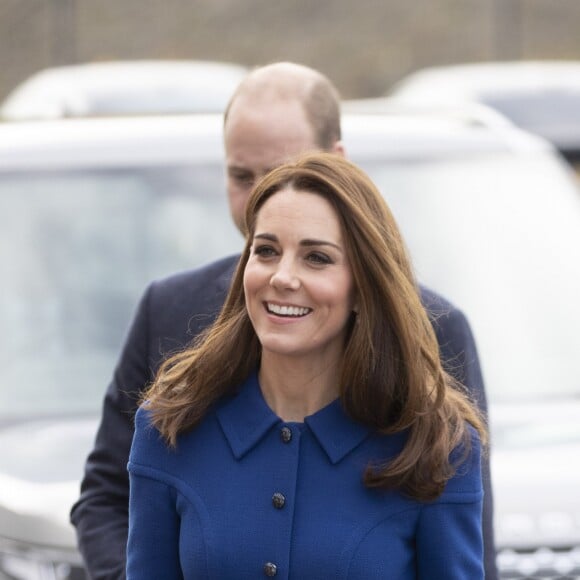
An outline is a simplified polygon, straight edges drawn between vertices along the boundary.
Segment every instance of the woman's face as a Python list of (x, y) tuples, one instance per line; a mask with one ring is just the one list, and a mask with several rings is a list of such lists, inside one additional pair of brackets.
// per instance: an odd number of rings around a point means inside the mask
[(338, 217), (332, 205), (323, 197), (314, 193), (286, 188), (270, 197), (259, 210), (249, 259), (244, 272), (244, 288), (248, 313), (263, 349), (263, 356), (270, 352), (278, 355), (320, 357), (329, 362), (337, 362), (343, 351), (347, 324), (353, 308), (353, 279)]

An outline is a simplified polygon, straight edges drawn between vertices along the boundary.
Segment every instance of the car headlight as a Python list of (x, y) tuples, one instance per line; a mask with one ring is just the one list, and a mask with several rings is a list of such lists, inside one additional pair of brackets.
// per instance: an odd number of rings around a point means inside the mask
[(580, 513), (567, 513), (559, 511), (547, 511), (533, 514), (515, 513), (500, 514), (496, 519), (496, 542), (498, 546), (497, 563), (501, 578), (509, 579), (522, 578), (580, 578)]
[(505, 579), (528, 578), (559, 578), (564, 579), (580, 577), (580, 547), (555, 548), (541, 547), (534, 550), (525, 550), (504, 549), (499, 551), (497, 558), (497, 563), (501, 578)]
[(0, 538), (0, 580), (87, 580), (88, 577), (85, 572), (79, 554), (71, 551), (59, 550), (37, 546), (29, 545)]

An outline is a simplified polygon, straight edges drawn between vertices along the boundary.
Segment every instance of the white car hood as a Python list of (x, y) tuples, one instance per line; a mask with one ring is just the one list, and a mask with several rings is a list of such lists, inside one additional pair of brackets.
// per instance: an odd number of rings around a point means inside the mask
[(580, 401), (572, 399), (562, 402), (548, 402), (492, 406), (490, 413), (492, 425), (491, 467), (494, 497), (496, 544), (498, 548), (519, 548), (580, 546)]
[(91, 417), (78, 419), (47, 419), (18, 423), (0, 428), (0, 531), (0, 536), (14, 540), (20, 540), (40, 545), (71, 548), (76, 545), (74, 531), (69, 521), (70, 508), (79, 495), (79, 483), (82, 476), (84, 463), (92, 446), (98, 420)]

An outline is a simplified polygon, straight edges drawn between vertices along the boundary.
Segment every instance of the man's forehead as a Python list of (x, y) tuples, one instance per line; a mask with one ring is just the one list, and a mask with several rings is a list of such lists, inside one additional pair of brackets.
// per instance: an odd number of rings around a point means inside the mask
[(226, 161), (228, 168), (246, 168), (258, 173), (264, 173), (291, 160), (302, 153), (315, 150), (317, 146), (311, 126), (303, 118), (286, 116), (269, 118), (267, 114), (260, 117), (250, 117), (234, 119), (230, 126), (226, 127), (225, 142)]
[(246, 90), (239, 93), (235, 96), (230, 104), (228, 111), (228, 117), (236, 113), (258, 111), (258, 112), (297, 109), (303, 110), (306, 102), (306, 95), (304, 89), (299, 91), (278, 86), (254, 87), (251, 90)]
[(304, 151), (298, 151), (296, 153), (277, 160), (270, 160), (268, 164), (263, 163), (261, 159), (247, 159), (245, 160), (241, 159), (237, 160), (228, 158), (226, 164), (227, 171), (230, 173), (251, 173), (260, 176), (264, 175), (287, 162), (300, 155)]
[(304, 103), (297, 99), (266, 99), (262, 97), (255, 98), (240, 97), (233, 102), (224, 125), (225, 133), (233, 131), (240, 125), (252, 125), (256, 127), (265, 126), (271, 126), (273, 123), (292, 126), (300, 125), (300, 131), (313, 130), (307, 116)]

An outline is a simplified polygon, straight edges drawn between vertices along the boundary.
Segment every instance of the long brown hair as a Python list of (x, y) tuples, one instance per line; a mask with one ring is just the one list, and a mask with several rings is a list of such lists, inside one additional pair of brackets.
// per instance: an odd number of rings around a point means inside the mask
[(484, 422), (462, 388), (442, 368), (437, 341), (431, 324), (420, 299), (409, 258), (395, 220), (380, 193), (362, 170), (340, 156), (317, 152), (275, 169), (259, 182), (249, 198), (246, 210), (247, 240), (228, 295), (217, 321), (188, 349), (167, 360), (161, 367), (154, 383), (145, 396), (154, 424), (169, 443), (175, 445), (179, 433), (193, 428), (219, 399), (240, 385), (259, 364), (261, 348), (246, 311), (242, 276), (249, 256), (257, 215), (266, 199), (286, 187), (320, 194), (333, 205), (340, 220), (353, 277), (358, 311), (347, 341), (340, 371), (340, 399), (345, 411), (354, 419), (383, 435), (408, 430), (407, 442), (400, 454), (387, 464), (369, 465), (363, 479), (367, 487), (400, 488), (413, 497), (427, 500), (439, 496), (457, 467), (449, 459), (452, 450), (462, 443), (467, 454), (470, 442), (469, 423), (479, 432), (482, 442), (486, 440)]

